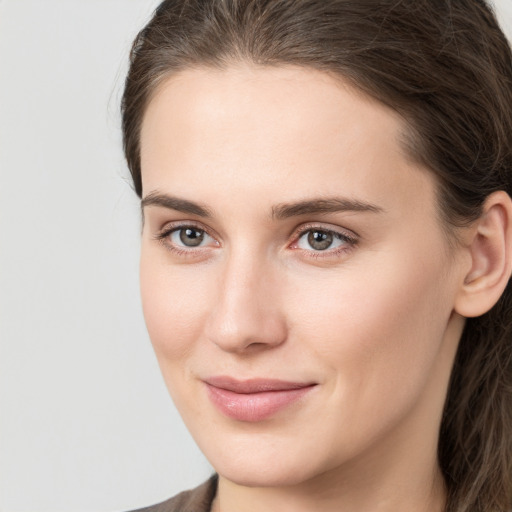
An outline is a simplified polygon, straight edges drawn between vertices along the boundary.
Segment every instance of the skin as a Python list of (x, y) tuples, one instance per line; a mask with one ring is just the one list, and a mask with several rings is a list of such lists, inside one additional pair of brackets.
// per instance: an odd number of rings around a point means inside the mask
[[(214, 509), (224, 512), (289, 511), (441, 511), (446, 496), (436, 457), (441, 414), (453, 361), (465, 320), (455, 309), (472, 263), (467, 251), (449, 244), (438, 213), (435, 178), (407, 155), (400, 142), (404, 124), (391, 110), (323, 72), (295, 67), (266, 68), (236, 63), (226, 70), (188, 69), (165, 81), (147, 107), (141, 134), (144, 222), (141, 259), (141, 291), (147, 327), (169, 392), (194, 438), (221, 477)], [(220, 374), (242, 380), (259, 377), (317, 384), (304, 398), (264, 420), (250, 423), (225, 417), (211, 402), (203, 380)], [(284, 217), (284, 204), (340, 198), (372, 205), (371, 209), (326, 212), (300, 211)], [(341, 233), (327, 250), (319, 250), (307, 241), (313, 229)], [(205, 234), (200, 246), (184, 247), (178, 230), (189, 225)], [(164, 201), (168, 195), (202, 207), (181, 212), (184, 203)]]

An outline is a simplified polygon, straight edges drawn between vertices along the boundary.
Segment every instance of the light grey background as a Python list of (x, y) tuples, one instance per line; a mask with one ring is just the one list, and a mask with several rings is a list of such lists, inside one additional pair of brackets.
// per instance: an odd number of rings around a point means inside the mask
[(121, 148), (118, 109), (130, 43), (157, 3), (149, 0), (2, 0), (0, 7), (0, 506), (4, 512), (37, 512), (122, 511), (156, 502), (204, 480), (211, 471), (185, 430), (166, 392), (143, 323), (138, 292), (139, 213), (137, 200), (129, 185)]
[[(5, 512), (103, 512), (127, 510), (156, 502), (204, 480), (212, 471), (192, 441), (168, 397), (146, 334), (138, 294), (139, 217), (137, 200), (130, 187), (121, 150), (118, 108), (130, 43), (157, 4), (156, 0), (0, 0), (0, 511)], [(512, 35), (512, 0), (495, 0), (505, 30)]]

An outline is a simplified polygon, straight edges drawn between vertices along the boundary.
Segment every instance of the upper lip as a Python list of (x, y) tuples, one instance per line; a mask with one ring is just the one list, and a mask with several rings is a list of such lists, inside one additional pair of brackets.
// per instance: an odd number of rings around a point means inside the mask
[(256, 378), (245, 380), (239, 380), (226, 376), (216, 376), (204, 379), (204, 382), (209, 385), (214, 387), (242, 394), (256, 393), (270, 391), (284, 391), (304, 388), (317, 384), (313, 382), (294, 382), (275, 379)]

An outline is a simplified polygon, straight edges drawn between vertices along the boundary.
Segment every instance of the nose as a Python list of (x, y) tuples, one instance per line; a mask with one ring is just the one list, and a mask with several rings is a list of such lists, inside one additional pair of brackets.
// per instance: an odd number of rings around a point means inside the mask
[(279, 290), (280, 284), (275, 272), (272, 271), (270, 262), (266, 263), (253, 257), (240, 255), (234, 256), (224, 263), (224, 270), (219, 277), (218, 293), (206, 325), (206, 337), (224, 351), (235, 353), (245, 353), (263, 350), (278, 346), (284, 342), (287, 336), (287, 328), (285, 318), (279, 300), (280, 295)]

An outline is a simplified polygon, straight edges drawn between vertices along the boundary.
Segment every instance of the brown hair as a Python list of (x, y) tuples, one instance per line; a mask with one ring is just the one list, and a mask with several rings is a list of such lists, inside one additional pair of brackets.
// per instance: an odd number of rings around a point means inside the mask
[[(447, 227), (465, 224), (478, 218), (487, 195), (501, 189), (512, 195), (512, 53), (491, 9), (484, 0), (166, 0), (159, 6), (150, 22), (138, 35), (131, 51), (131, 65), (122, 102), (124, 150), (137, 195), (142, 196), (139, 131), (147, 105), (161, 81), (182, 69), (198, 66), (224, 68), (239, 60), (265, 66), (290, 64), (319, 69), (342, 77), (361, 90), (397, 111), (407, 123), (406, 143), (410, 154), (438, 176), (440, 209)], [(447, 512), (504, 512), (512, 509), (512, 291), (510, 282), (496, 306), (484, 316), (467, 320), (452, 373), (441, 426), (438, 456), (448, 491)]]

